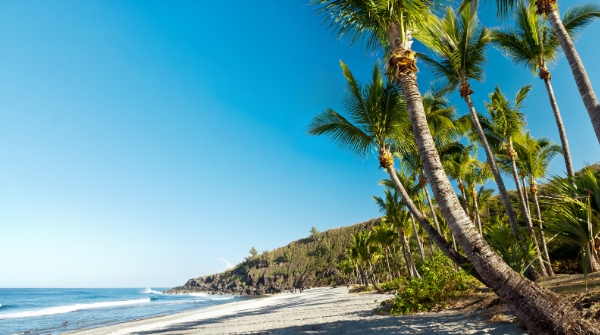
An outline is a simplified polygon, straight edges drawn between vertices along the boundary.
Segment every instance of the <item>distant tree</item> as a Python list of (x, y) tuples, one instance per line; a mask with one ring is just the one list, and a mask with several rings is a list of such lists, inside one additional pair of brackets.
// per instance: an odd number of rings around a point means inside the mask
[(325, 238), (320, 244), (318, 250), (319, 248), (320, 253), (323, 255), (327, 254), (330, 251), (331, 247), (329, 243)]
[(283, 253), (283, 259), (288, 262), (291, 261), (292, 257), (292, 252), (290, 248), (287, 248)]
[(262, 256), (263, 258), (267, 264), (268, 265), (270, 265), (272, 263), (273, 259), (273, 253), (268, 250), (264, 250)]
[(252, 257), (254, 257), (258, 255), (258, 251), (257, 250), (255, 247), (252, 247), (249, 252), (250, 253)]
[(313, 226), (309, 232), (311, 233), (311, 237), (315, 242), (319, 242), (319, 241), (321, 237), (321, 232)]

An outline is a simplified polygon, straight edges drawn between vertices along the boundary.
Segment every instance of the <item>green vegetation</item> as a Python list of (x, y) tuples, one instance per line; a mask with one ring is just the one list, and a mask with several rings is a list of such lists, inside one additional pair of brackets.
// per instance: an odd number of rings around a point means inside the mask
[(425, 262), (419, 269), (422, 275), (422, 279), (411, 280), (401, 279), (397, 279), (393, 282), (384, 286), (393, 286), (396, 282), (400, 288), (395, 298), (382, 302), (382, 305), (389, 304), (389, 314), (410, 314), (422, 311), (429, 311), (436, 307), (441, 308), (445, 308), (448, 301), (464, 295), (468, 295), (472, 289), (480, 285), (477, 281), (463, 271), (456, 271), (454, 264), (445, 256), (438, 252), (430, 259)]

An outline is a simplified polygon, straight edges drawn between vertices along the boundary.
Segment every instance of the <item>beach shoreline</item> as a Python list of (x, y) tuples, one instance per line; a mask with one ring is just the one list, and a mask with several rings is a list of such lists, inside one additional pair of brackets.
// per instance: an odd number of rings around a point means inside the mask
[(177, 334), (283, 334), (291, 333), (326, 334), (366, 333), (383, 334), (527, 334), (516, 323), (491, 323), (472, 313), (461, 313), (455, 310), (447, 310), (403, 316), (378, 315), (372, 310), (380, 305), (375, 300), (382, 301), (393, 296), (370, 293), (360, 295), (351, 293), (344, 287), (319, 287), (296, 294), (276, 294), (262, 298), (236, 302), (184, 312), (69, 333), (78, 335)]

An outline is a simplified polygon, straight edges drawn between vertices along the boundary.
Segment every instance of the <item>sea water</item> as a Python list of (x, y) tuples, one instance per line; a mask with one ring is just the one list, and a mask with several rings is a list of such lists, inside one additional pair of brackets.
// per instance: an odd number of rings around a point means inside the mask
[[(19, 334), (58, 334), (119, 323), (181, 312), (251, 298), (246, 296), (209, 295), (203, 293), (191, 294), (163, 295), (161, 291), (169, 288), (124, 288), (122, 289), (0, 289), (0, 335)], [(67, 324), (63, 325), (64, 320)]]

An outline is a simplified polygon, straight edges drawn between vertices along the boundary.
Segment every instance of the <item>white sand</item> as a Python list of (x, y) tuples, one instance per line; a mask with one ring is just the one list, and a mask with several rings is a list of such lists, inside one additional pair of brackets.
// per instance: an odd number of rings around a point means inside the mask
[(77, 335), (174, 334), (344, 334), (348, 333), (359, 334), (509, 334), (527, 334), (524, 330), (513, 324), (499, 324), (483, 322), (479, 317), (448, 311), (436, 313), (423, 313), (407, 316), (381, 316), (374, 313), (373, 309), (379, 305), (373, 301), (388, 299), (391, 295), (367, 294), (357, 295), (348, 293), (347, 288), (315, 288), (300, 294), (281, 294), (258, 299), (231, 303), (178, 314), (126, 323), (78, 332)]

